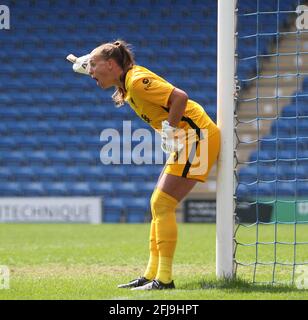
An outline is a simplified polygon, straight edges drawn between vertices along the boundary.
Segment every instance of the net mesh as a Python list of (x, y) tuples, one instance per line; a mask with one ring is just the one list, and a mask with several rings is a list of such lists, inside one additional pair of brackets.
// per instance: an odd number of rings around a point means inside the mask
[(255, 283), (294, 283), (301, 268), (308, 268), (308, 17), (308, 5), (305, 1), (293, 0), (260, 0), (246, 1), (237, 1), (237, 82), (238, 88), (235, 113), (235, 134), (236, 140), (235, 153), (235, 212), (237, 224), (235, 234), (235, 258), (236, 274)]

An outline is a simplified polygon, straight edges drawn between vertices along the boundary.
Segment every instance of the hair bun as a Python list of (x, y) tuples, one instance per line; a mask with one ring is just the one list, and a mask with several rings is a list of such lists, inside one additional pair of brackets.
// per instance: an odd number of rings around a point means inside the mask
[(120, 46), (121, 45), (120, 41), (115, 41), (114, 44), (116, 46)]

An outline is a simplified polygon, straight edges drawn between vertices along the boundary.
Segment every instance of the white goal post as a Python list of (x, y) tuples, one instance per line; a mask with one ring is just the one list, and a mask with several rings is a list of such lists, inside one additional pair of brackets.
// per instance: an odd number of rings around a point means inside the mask
[(217, 197), (216, 232), (216, 276), (219, 278), (232, 278), (234, 274), (234, 213), (235, 209), (234, 194), (234, 159), (233, 155), (234, 151), (234, 119), (235, 97), (236, 90), (235, 81), (236, 18), (236, 0), (218, 0), (218, 13), (217, 68), (217, 123), (221, 133), (221, 146), (220, 155), (217, 166)]

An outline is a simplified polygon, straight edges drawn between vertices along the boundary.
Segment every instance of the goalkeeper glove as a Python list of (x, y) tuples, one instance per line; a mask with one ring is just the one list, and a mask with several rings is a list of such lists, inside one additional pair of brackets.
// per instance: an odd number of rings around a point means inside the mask
[(68, 59), (72, 62), (73, 62), (73, 70), (78, 73), (89, 75), (88, 69), (88, 65), (90, 57), (90, 54), (88, 54), (77, 58), (73, 60)]
[(165, 119), (162, 123), (161, 138), (161, 147), (162, 149), (165, 153), (178, 152), (184, 147), (184, 145), (178, 141), (178, 136), (176, 140), (175, 136), (178, 130), (177, 128), (170, 126), (169, 122)]

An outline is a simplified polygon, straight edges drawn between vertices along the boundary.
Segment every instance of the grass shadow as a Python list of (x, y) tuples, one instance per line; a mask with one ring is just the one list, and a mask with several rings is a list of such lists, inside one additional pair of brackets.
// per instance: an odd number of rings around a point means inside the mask
[(253, 283), (249, 281), (240, 278), (224, 279), (219, 279), (211, 278), (209, 279), (205, 279), (184, 284), (181, 285), (181, 289), (192, 290), (200, 289), (203, 290), (231, 290), (234, 292), (244, 292), (242, 293), (257, 292), (281, 293), (302, 292), (308, 292), (308, 289), (298, 289), (295, 285), (289, 284), (285, 284), (277, 283), (273, 284)]

